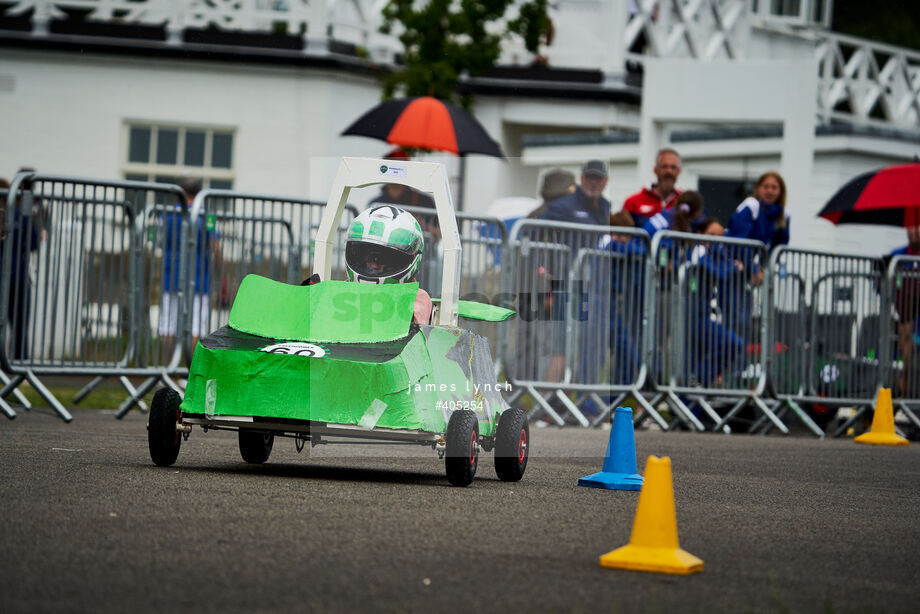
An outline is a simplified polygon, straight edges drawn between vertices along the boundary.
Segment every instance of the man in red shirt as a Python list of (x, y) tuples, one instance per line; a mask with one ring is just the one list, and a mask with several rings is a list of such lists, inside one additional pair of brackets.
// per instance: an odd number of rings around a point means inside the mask
[(633, 216), (637, 227), (641, 227), (646, 220), (665, 209), (672, 207), (681, 191), (674, 186), (681, 171), (681, 163), (679, 154), (674, 149), (666, 148), (658, 152), (654, 169), (657, 181), (653, 184), (628, 197), (624, 203), (623, 209)]

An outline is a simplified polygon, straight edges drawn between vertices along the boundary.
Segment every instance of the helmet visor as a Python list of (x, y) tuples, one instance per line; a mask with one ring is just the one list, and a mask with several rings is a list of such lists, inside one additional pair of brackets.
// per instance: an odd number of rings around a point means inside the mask
[(351, 241), (346, 244), (346, 261), (351, 268), (360, 275), (370, 277), (389, 277), (407, 269), (415, 257), (393, 248), (376, 244), (357, 241)]

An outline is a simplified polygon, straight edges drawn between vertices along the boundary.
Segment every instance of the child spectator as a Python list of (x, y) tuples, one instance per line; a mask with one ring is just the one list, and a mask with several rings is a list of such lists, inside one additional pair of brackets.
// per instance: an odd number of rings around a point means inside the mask
[(673, 208), (663, 210), (650, 218), (641, 226), (652, 238), (659, 230), (674, 230), (682, 232), (695, 232), (699, 224), (707, 218), (703, 205), (703, 199), (700, 193), (696, 191), (686, 191), (679, 194)]
[[(684, 363), (694, 370), (703, 387), (710, 387), (719, 382), (724, 371), (731, 365), (738, 365), (745, 355), (745, 344), (743, 339), (732, 327), (726, 313), (739, 305), (744, 287), (743, 279), (740, 274), (744, 269), (742, 262), (733, 258), (730, 250), (725, 245), (700, 243), (689, 254), (691, 263), (697, 265), (696, 278), (696, 289), (689, 292), (691, 298), (688, 331), (688, 358)], [(698, 232), (705, 235), (722, 236), (725, 230), (715, 218), (706, 218), (698, 225)]]

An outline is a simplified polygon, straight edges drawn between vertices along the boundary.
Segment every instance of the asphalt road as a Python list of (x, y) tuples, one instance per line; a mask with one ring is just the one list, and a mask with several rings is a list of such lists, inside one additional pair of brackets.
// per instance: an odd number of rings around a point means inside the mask
[(240, 460), (235, 434), (194, 431), (171, 469), (154, 467), (148, 456), (144, 416), (134, 411), (121, 422), (110, 413), (76, 410), (74, 422), (66, 424), (44, 411), (33, 410), (12, 421), (0, 418), (0, 612), (102, 611), (457, 611), (816, 612), (917, 611), (920, 574), (920, 444), (893, 449), (798, 437), (636, 432), (640, 471), (648, 454), (671, 456), (681, 547), (705, 561), (704, 572), (685, 577), (601, 569), (597, 557), (628, 542), (639, 494), (577, 487), (576, 478), (599, 470), (609, 433), (597, 430), (547, 428), (532, 430), (533, 455), (523, 480), (513, 485), (496, 480), (489, 456), (481, 461), (478, 479), (468, 488), (449, 488), (436, 455), (430, 449), (387, 446), (321, 446), (298, 455), (291, 440), (278, 440), (268, 465), (250, 466)]

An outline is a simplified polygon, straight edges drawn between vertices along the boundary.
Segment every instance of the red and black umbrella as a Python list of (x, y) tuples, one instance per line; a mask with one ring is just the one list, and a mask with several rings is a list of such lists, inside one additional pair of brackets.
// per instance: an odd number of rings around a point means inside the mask
[(367, 112), (341, 134), (371, 137), (402, 147), (451, 152), (460, 156), (475, 153), (504, 158), (500, 145), (491, 138), (480, 123), (471, 115), (462, 109), (431, 97), (394, 99), (381, 103)]
[(836, 224), (851, 223), (902, 226), (911, 226), (920, 224), (920, 163), (911, 163), (888, 167), (858, 176), (843, 186), (827, 203), (818, 215)]

